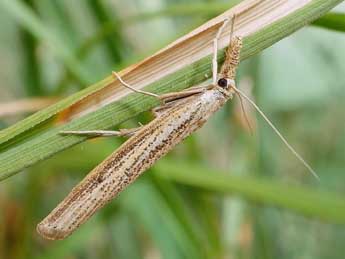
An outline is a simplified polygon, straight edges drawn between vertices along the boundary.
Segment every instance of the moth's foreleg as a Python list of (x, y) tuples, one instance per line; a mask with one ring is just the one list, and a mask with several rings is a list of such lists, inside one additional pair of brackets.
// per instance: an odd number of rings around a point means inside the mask
[(141, 125), (140, 127), (131, 129), (121, 129), (117, 131), (98, 130), (80, 131), (60, 131), (59, 133), (63, 135), (69, 135), (86, 136), (91, 138), (96, 137), (130, 137), (134, 135), (140, 128), (141, 130)]
[(199, 87), (195, 87), (183, 90), (178, 92), (174, 92), (163, 94), (159, 96), (160, 100), (161, 100), (165, 103), (173, 102), (179, 99), (182, 99), (194, 95), (202, 93), (208, 89), (210, 87), (208, 86), (203, 86)]

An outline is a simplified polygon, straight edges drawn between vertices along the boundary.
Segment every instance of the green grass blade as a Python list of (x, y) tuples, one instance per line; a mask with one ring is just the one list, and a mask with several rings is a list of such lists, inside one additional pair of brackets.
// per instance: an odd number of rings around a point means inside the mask
[[(39, 112), (16, 124), (0, 132), (0, 179), (4, 179), (27, 167), (47, 158), (86, 139), (81, 137), (63, 137), (57, 133), (61, 130), (81, 130), (108, 129), (159, 104), (156, 99), (136, 94), (132, 94), (123, 98), (118, 101), (99, 108), (95, 111), (61, 125), (57, 125), (54, 120), (59, 113), (92, 93), (100, 91), (111, 83), (113, 79), (109, 77), (89, 88), (75, 94), (48, 108)], [(342, 1), (338, 0), (314, 0), (291, 14), (244, 38), (244, 48), (242, 54), (242, 60), (252, 56), (292, 33), (320, 16)], [(194, 63), (189, 64), (177, 71), (158, 80), (147, 86), (147, 90), (158, 93), (176, 91), (198, 84), (205, 80), (205, 74), (210, 75), (211, 61), (210, 57), (206, 57)], [(37, 34), (49, 40), (51, 36), (23, 5), (17, 1), (2, 1), (1, 4), (26, 23), (30, 24), (30, 28)], [(219, 56), (219, 61), (222, 62), (224, 58), (224, 49)], [(52, 39), (52, 44), (56, 41)]]
[(44, 25), (44, 22), (39, 19), (29, 7), (24, 4), (20, 1), (16, 0), (10, 1), (1, 1), (0, 6), (10, 14), (15, 20), (29, 31), (38, 39), (47, 44), (54, 53), (64, 62), (66, 66), (73, 75), (78, 80), (86, 85), (90, 82), (89, 77), (87, 72), (74, 56), (73, 51), (66, 47), (60, 39)]
[[(306, 186), (299, 186), (286, 184), (271, 179), (252, 177), (235, 176), (230, 173), (211, 168), (206, 168), (195, 163), (180, 160), (174, 161), (168, 158), (164, 158), (154, 166), (152, 172), (156, 178), (172, 183), (174, 182), (214, 193), (220, 195), (234, 195), (265, 206), (272, 206), (288, 210), (301, 215), (326, 221), (332, 223), (345, 224), (345, 200), (339, 194), (316, 190)], [(62, 153), (38, 167), (40, 170), (52, 168), (56, 171), (60, 171), (64, 170), (68, 171), (91, 170), (101, 160), (113, 151), (113, 145), (104, 140), (99, 140), (101, 141), (84, 143), (82, 148), (74, 148)], [(177, 213), (174, 206), (173, 210), (177, 217), (181, 219), (185, 217)], [(165, 200), (165, 204), (172, 204)], [(78, 163), (80, 157), (82, 163)], [(159, 197), (165, 197), (163, 194)], [(130, 193), (129, 190), (126, 195)]]
[(223, 173), (218, 173), (212, 170), (199, 166), (195, 166), (181, 162), (172, 162), (162, 161), (155, 166), (158, 176), (183, 184), (199, 188), (217, 193), (240, 196), (256, 203), (287, 209), (296, 213), (326, 221), (333, 223), (345, 224), (345, 200), (336, 194), (334, 194), (313, 190), (306, 187), (291, 186), (270, 180), (251, 178), (253, 177), (238, 177)]
[(18, 141), (15, 139), (27, 132), (29, 132), (38, 127), (43, 123), (45, 123), (53, 119), (55, 115), (69, 107), (79, 101), (83, 99), (87, 96), (95, 92), (104, 87), (113, 81), (113, 79), (109, 77), (93, 85), (88, 88), (68, 97), (57, 103), (28, 117), (12, 126), (1, 131), (0, 132), (0, 151), (4, 149), (11, 140), (13, 140), (10, 145), (16, 145)]
[(313, 23), (314, 26), (316, 26), (324, 28), (341, 32), (345, 32), (345, 14), (343, 13), (328, 13), (319, 19), (314, 22)]
[[(202, 249), (194, 245), (188, 234), (187, 235), (186, 230), (175, 215), (172, 209), (149, 181), (141, 180), (134, 186), (132, 186), (122, 195), (120, 200), (123, 207), (131, 213), (137, 222), (144, 226), (146, 230), (150, 235), (162, 254), (164, 258), (200, 258), (202, 255)], [(142, 201), (141, 197), (145, 197), (145, 202)]]
[(215, 16), (225, 11), (230, 8), (236, 4), (241, 1), (235, 1), (237, 2), (225, 3), (197, 3), (189, 4), (191, 3), (183, 4), (178, 4), (170, 6), (165, 9), (157, 11), (149, 12), (144, 12), (134, 16), (126, 19), (126, 22), (132, 23), (137, 22), (144, 20), (148, 20), (170, 16), (179, 16), (177, 17), (186, 16)]

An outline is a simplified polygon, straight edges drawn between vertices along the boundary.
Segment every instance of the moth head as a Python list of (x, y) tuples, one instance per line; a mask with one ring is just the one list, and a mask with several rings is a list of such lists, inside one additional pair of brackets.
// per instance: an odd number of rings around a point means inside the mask
[(234, 85), (235, 87), (235, 81), (231, 79), (227, 78), (220, 78), (217, 83), (217, 85), (223, 89), (228, 90), (230, 90)]

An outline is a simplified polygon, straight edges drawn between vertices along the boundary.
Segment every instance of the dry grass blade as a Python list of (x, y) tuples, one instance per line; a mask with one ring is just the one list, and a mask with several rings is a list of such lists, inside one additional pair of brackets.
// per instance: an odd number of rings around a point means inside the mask
[(54, 104), (55, 103), (60, 99), (57, 98), (33, 98), (29, 99), (25, 99), (17, 100), (11, 102), (5, 103), (0, 103), (0, 118), (3, 117), (11, 116), (25, 113), (29, 113), (38, 111), (45, 108), (50, 105)]
[[(182, 68), (189, 66), (211, 55), (213, 50), (211, 43), (224, 20), (236, 13), (236, 24), (234, 30), (234, 35), (239, 35), (245, 38), (252, 35), (273, 23), (287, 16), (297, 10), (312, 2), (311, 0), (274, 0), (249, 0), (243, 2), (230, 10), (204, 24), (193, 31), (172, 43), (157, 53), (147, 58), (141, 62), (126, 69), (119, 74), (126, 82), (140, 90), (153, 83), (158, 81), (167, 76), (175, 73)], [(115, 80), (105, 88), (90, 95), (81, 102), (76, 103), (73, 107), (73, 111), (67, 116), (72, 118), (89, 113), (105, 105), (119, 100), (132, 92), (123, 87), (119, 81)], [(222, 49), (228, 45), (229, 41), (230, 28), (227, 28), (222, 35), (219, 42), (219, 48)], [(211, 73), (205, 74), (205, 79), (210, 77)], [(98, 102), (90, 101), (95, 99), (100, 101)], [(182, 75), (185, 77), (190, 75)]]
[[(138, 63), (120, 72), (122, 78), (137, 89), (144, 89), (156, 93), (163, 93), (177, 91), (200, 83), (211, 77), (212, 41), (218, 29), (226, 18), (236, 14), (236, 23), (234, 27), (234, 34), (244, 37), (244, 46), (241, 58), (245, 59), (259, 52), (324, 14), (343, 0), (247, 0), (204, 24), (198, 28), (169, 45), (157, 53)], [(159, 103), (155, 98), (138, 94), (132, 94), (130, 90), (123, 87), (119, 81), (111, 76), (102, 81), (51, 106), (0, 132), (0, 180), (8, 177), (24, 168), (85, 140), (83, 137), (64, 137), (58, 134), (59, 131), (74, 130), (100, 130), (110, 128), (140, 113), (153, 107)], [(230, 29), (229, 27), (222, 35), (219, 42), (220, 52), (217, 60), (222, 61), (224, 57), (224, 48), (228, 45)]]

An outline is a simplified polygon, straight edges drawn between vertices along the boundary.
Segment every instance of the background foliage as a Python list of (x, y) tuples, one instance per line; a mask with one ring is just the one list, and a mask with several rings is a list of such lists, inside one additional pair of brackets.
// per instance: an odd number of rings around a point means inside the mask
[[(316, 25), (329, 27), (340, 32), (313, 27), (307, 27), (253, 58), (241, 64), (238, 80), (240, 88), (250, 93), (292, 143), (314, 167), (321, 177), (321, 183), (315, 181), (287, 150), (264, 123), (252, 112), (248, 112), (256, 128), (253, 136), (249, 134), (236, 101), (228, 104), (201, 130), (186, 141), (153, 168), (69, 239), (57, 242), (44, 241), (35, 232), (35, 226), (67, 193), (83, 176), (106, 156), (120, 145), (123, 139), (97, 139), (83, 143), (27, 170), (26, 174), (20, 174), (0, 183), (0, 258), (344, 258), (344, 204), (345, 132), (344, 81), (345, 37), (342, 22), (329, 16)], [(1, 33), (0, 38), (1, 67), (0, 74), (0, 101), (4, 102), (28, 97), (63, 97), (102, 79), (113, 70), (118, 70), (147, 56), (238, 1), (131, 0), (125, 1), (45, 1), (25, 0), (25, 4), (31, 8), (40, 19), (30, 20), (20, 6), (13, 5), (21, 15), (17, 17), (10, 16), (5, 8), (0, 8)], [(0, 127), (4, 128), (23, 118), (28, 114), (0, 118)], [(146, 122), (152, 117), (147, 113), (121, 126), (134, 127), (138, 121)], [(40, 31), (42, 22), (49, 31)], [(336, 9), (341, 12), (345, 6)]]

